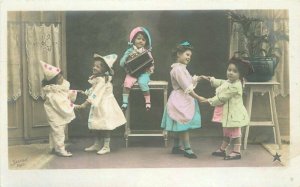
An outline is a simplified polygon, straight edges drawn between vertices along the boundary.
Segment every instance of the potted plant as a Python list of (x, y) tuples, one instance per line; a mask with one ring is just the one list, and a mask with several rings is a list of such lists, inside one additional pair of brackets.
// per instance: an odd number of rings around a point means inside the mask
[(269, 23), (262, 19), (248, 17), (244, 15), (238, 14), (230, 10), (228, 13), (230, 21), (233, 23), (235, 22), (240, 24), (244, 38), (243, 42), (245, 46), (245, 50), (235, 52), (241, 56), (249, 60), (253, 66), (254, 70), (254, 73), (248, 76), (247, 81), (262, 82), (271, 80), (276, 68), (277, 64), (280, 63), (280, 56), (282, 55), (282, 51), (278, 43), (278, 42), (283, 40), (288, 41), (290, 37), (282, 31), (275, 31), (274, 28), (273, 22)]

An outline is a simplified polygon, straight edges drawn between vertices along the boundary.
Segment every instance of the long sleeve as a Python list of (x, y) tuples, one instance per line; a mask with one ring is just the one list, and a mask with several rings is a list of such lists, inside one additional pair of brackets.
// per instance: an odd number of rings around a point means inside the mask
[(56, 114), (62, 116), (62, 117), (67, 116), (73, 113), (74, 106), (71, 102), (71, 101), (59, 94), (49, 94), (48, 97), (49, 97), (48, 101), (52, 107), (53, 110), (56, 111)]
[(134, 48), (130, 48), (126, 50), (124, 54), (120, 60), (120, 66), (123, 67), (125, 66), (125, 63), (130, 53), (132, 53), (133, 49)]
[(220, 79), (216, 79), (213, 77), (212, 76), (210, 80), (211, 86), (216, 88), (222, 85), (225, 81), (226, 80)]
[(91, 105), (97, 106), (99, 102), (104, 98), (102, 97), (105, 92), (105, 82), (104, 78), (101, 78), (97, 84), (91, 92), (87, 99), (88, 102), (92, 104)]
[(189, 93), (195, 88), (193, 82), (191, 75), (187, 72), (187, 70), (180, 67), (175, 67), (177, 68), (173, 68), (173, 70), (171, 72), (171, 76), (177, 83), (182, 90), (184, 90), (185, 93)]
[(230, 84), (229, 86), (228, 84), (228, 87), (221, 90), (216, 94), (217, 95), (213, 97), (208, 99), (208, 102), (211, 104), (209, 105), (215, 106), (222, 105), (231, 98), (235, 95), (239, 93), (239, 91), (238, 87), (234, 84), (235, 85)]
[(77, 97), (77, 90), (69, 90), (68, 97), (71, 101), (72, 102), (74, 103)]

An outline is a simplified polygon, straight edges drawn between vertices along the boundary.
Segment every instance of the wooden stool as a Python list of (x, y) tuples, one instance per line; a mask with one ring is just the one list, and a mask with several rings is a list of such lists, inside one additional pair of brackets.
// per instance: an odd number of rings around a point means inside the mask
[[(130, 104), (129, 102), (128, 107), (125, 113), (125, 116), (127, 120), (127, 122), (125, 125), (125, 131), (124, 135), (126, 143), (126, 147), (128, 147), (128, 137), (131, 136), (163, 136), (165, 141), (165, 146), (167, 146), (167, 131), (163, 130), (131, 130), (130, 127)], [(153, 90), (163, 90), (163, 97), (164, 107), (167, 103), (167, 96), (168, 82), (164, 81), (150, 81), (148, 85), (149, 85), (150, 91)], [(136, 82), (133, 87), (132, 86), (131, 91), (140, 89), (138, 84)]]
[[(273, 129), (275, 144), (278, 144), (280, 150), (281, 148), (281, 139), (277, 114), (275, 102), (274, 86), (280, 84), (277, 82), (247, 82), (245, 83), (247, 95), (246, 104), (246, 108), (248, 112), (250, 120), (250, 125), (246, 126), (246, 130), (244, 140), (244, 149), (248, 148), (247, 147), (247, 141), (249, 133), (249, 130), (250, 126), (268, 126), (273, 127)], [(271, 114), (271, 121), (251, 121), (251, 114), (252, 108), (253, 94), (254, 92), (263, 93), (267, 93), (268, 91)]]

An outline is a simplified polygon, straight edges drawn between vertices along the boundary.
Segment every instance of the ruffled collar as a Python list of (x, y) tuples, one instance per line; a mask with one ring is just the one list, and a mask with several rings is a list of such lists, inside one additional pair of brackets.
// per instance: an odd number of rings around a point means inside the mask
[(177, 67), (177, 66), (186, 68), (187, 65), (185, 64), (181, 64), (183, 63), (175, 62), (177, 63), (173, 63), (171, 66), (172, 68)]
[(43, 88), (45, 92), (56, 91), (69, 91), (70, 87), (70, 83), (66, 80), (64, 79), (62, 84), (61, 85), (55, 84), (53, 84), (47, 85)]
[(139, 53), (141, 53), (145, 51), (145, 48), (143, 47), (139, 48), (139, 49), (134, 45), (133, 44), (133, 49)]
[[(102, 76), (100, 76), (96, 77), (92, 75), (91, 78), (90, 76), (88, 82), (92, 85), (94, 85), (101, 81), (102, 80), (106, 79)], [(112, 78), (110, 75), (108, 81), (109, 83), (112, 79)]]

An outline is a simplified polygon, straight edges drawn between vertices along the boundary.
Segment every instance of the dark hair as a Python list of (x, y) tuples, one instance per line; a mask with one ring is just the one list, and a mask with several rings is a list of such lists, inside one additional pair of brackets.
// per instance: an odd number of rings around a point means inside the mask
[(243, 83), (243, 79), (248, 75), (252, 73), (253, 73), (253, 68), (251, 64), (248, 60), (242, 58), (236, 57), (232, 57), (228, 62), (228, 67), (230, 64), (234, 64), (237, 68), (240, 75), (240, 79)]
[(42, 81), (42, 87), (45, 87), (46, 85), (57, 84), (58, 76), (61, 75), (62, 75), (62, 71), (59, 73), (54, 77), (52, 79), (48, 80), (44, 78)]
[(136, 37), (137, 39), (138, 34), (141, 34), (146, 40), (145, 46), (148, 46), (149, 48), (149, 40), (148, 36), (145, 32), (141, 31), (140, 31), (136, 33), (132, 40), (133, 45), (134, 44)]
[[(94, 60), (96, 61), (100, 61), (100, 63), (104, 64), (104, 65), (106, 69), (103, 73), (99, 73), (94, 75), (94, 77), (105, 77), (105, 83), (107, 83), (109, 79), (109, 76), (113, 76), (113, 72), (112, 70), (111, 72), (109, 67), (102, 58), (98, 57), (95, 57)], [(105, 73), (108, 72), (109, 72), (109, 75)]]
[(176, 46), (177, 47), (173, 49), (171, 55), (172, 59), (175, 60), (177, 59), (177, 53), (183, 53), (188, 50), (192, 51), (193, 49), (194, 48), (190, 45), (183, 45), (179, 44)]

